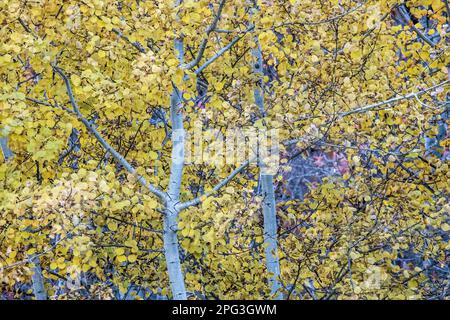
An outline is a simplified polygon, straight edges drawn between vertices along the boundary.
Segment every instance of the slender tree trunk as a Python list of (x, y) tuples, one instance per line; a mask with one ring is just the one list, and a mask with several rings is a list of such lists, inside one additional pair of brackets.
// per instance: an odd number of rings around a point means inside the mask
[(263, 198), (263, 207), (264, 229), (264, 235), (266, 263), (267, 270), (272, 274), (271, 278), (269, 280), (269, 284), (271, 288), (271, 294), (276, 296), (277, 299), (281, 299), (281, 295), (277, 293), (280, 288), (280, 284), (278, 279), (280, 274), (280, 269), (277, 248), (277, 228), (276, 207), (274, 191), (273, 175), (261, 173), (260, 179)]
[[(171, 98), (171, 108), (170, 106), (172, 129), (172, 159), (168, 190), (168, 200), (166, 206), (164, 221), (164, 248), (170, 283), (174, 300), (186, 300), (187, 298), (183, 273), (180, 260), (179, 245), (177, 235), (177, 231), (178, 227), (177, 220), (179, 213), (175, 206), (180, 202), (180, 192), (184, 163), (185, 134), (183, 124), (183, 116), (180, 110), (182, 105), (181, 92), (174, 86)], [(184, 61), (184, 56), (183, 43), (181, 39), (175, 39), (174, 45), (181, 65)]]
[(169, 180), (168, 199), (166, 206), (164, 221), (164, 247), (166, 260), (173, 297), (175, 300), (184, 300), (187, 298), (182, 270), (181, 266), (177, 233), (177, 220), (179, 213), (176, 207), (180, 200), (180, 191), (184, 161), (184, 132), (182, 114), (179, 110), (180, 99), (178, 89), (174, 88), (171, 101), (172, 135), (172, 144), (173, 142), (171, 171)]
[(29, 257), (32, 267), (32, 282), (33, 292), (36, 300), (47, 300), (47, 294), (44, 283), (44, 278), (42, 274), (42, 271), (39, 257), (35, 255), (33, 255)]
[[(269, 279), (269, 285), (271, 289), (271, 294), (275, 296), (276, 299), (281, 299), (281, 295), (277, 292), (280, 288), (279, 275), (280, 277), (280, 269), (277, 248), (277, 222), (275, 196), (273, 180), (273, 174), (264, 162), (264, 159), (259, 159), (261, 189), (263, 198), (263, 207), (262, 207), (264, 222), (264, 239), (265, 247), (266, 267), (271, 276)], [(263, 75), (263, 59), (260, 45), (257, 36), (255, 39), (257, 46), (252, 51), (254, 62), (253, 70), (258, 75), (260, 87), (255, 87), (254, 92), (254, 96), (255, 102), (259, 109), (262, 117), (265, 117), (264, 95), (262, 88), (264, 84)], [(267, 154), (264, 149), (263, 154)]]
[(177, 220), (178, 212), (174, 208), (174, 203), (169, 201), (168, 206), (165, 212), (164, 223), (164, 234), (163, 238), (164, 242), (164, 250), (167, 267), (172, 294), (174, 300), (186, 300), (187, 298), (183, 274), (181, 266), (177, 233)]

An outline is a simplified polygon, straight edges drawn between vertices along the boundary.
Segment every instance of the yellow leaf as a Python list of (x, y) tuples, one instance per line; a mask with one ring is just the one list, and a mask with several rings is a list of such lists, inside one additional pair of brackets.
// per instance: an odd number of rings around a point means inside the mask
[(110, 231), (116, 231), (118, 228), (117, 223), (110, 221), (112, 222), (108, 222), (107, 226)]
[(80, 76), (79, 78), (77, 75), (72, 75), (71, 77), (71, 81), (74, 86), (80, 86), (81, 82)]
[(149, 158), (152, 160), (156, 160), (158, 158), (158, 154), (156, 152), (152, 151), (150, 151), (149, 154)]
[(225, 83), (223, 82), (219, 82), (215, 84), (215, 89), (217, 92), (221, 92), (223, 88)]
[(121, 256), (117, 256), (117, 258), (118, 262), (119, 262), (121, 263), (126, 261), (127, 259), (125, 255), (119, 255)]
[(125, 251), (124, 248), (116, 248), (114, 251), (117, 256), (123, 255)]

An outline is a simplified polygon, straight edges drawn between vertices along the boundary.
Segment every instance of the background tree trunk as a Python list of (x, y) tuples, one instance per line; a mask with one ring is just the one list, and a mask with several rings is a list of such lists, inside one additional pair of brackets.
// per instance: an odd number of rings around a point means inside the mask
[(6, 161), (12, 157), (13, 155), (12, 151), (9, 149), (8, 144), (8, 138), (6, 137), (2, 137), (4, 138), (0, 138), (0, 148), (2, 151), (3, 156), (5, 160)]
[(39, 257), (35, 255), (33, 255), (29, 257), (32, 267), (32, 281), (33, 293), (35, 297), (36, 300), (47, 300), (47, 294), (44, 283), (44, 278), (42, 274), (42, 271)]

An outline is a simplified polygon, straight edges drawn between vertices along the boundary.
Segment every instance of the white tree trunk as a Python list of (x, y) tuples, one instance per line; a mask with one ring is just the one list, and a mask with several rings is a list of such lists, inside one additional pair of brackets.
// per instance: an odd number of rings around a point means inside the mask
[(273, 176), (269, 174), (265, 174), (262, 172), (260, 177), (263, 200), (264, 237), (266, 263), (266, 267), (271, 276), (269, 283), (272, 295), (276, 295), (275, 298), (280, 300), (281, 296), (278, 292), (280, 288), (279, 275), (280, 277), (280, 269), (277, 248), (277, 228), (276, 207), (274, 191)]
[[(261, 191), (262, 191), (263, 201), (262, 207), (264, 223), (264, 237), (266, 264), (267, 271), (271, 274), (269, 281), (269, 285), (271, 289), (271, 294), (275, 296), (276, 299), (281, 299), (281, 295), (277, 292), (280, 288), (279, 275), (280, 277), (280, 269), (277, 248), (277, 222), (275, 196), (272, 172), (266, 166), (263, 159), (259, 159)], [(253, 71), (259, 76), (261, 88), (257, 86), (254, 90), (254, 96), (255, 102), (259, 109), (262, 117), (265, 117), (264, 97), (262, 88), (264, 84), (263, 81), (263, 61), (262, 54), (258, 39), (259, 38), (255, 37), (256, 44), (257, 44), (256, 48), (252, 49), (252, 53), (254, 58), (254, 62)], [(266, 154), (265, 149), (262, 154)]]
[(168, 207), (165, 212), (164, 223), (164, 234), (163, 238), (164, 242), (164, 250), (170, 284), (173, 297), (174, 300), (186, 300), (187, 298), (183, 274), (181, 266), (177, 233), (177, 220), (178, 212), (174, 208), (174, 203), (168, 202)]

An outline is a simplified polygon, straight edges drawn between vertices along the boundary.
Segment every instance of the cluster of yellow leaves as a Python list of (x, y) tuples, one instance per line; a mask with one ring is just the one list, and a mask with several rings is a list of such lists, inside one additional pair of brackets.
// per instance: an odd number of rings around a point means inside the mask
[[(430, 34), (439, 33), (441, 40), (434, 48), (419, 41), (409, 26), (397, 26), (389, 17), (396, 0), (382, 0), (356, 7), (355, 1), (331, 1), (327, 7), (316, 1), (258, 0), (260, 11), (253, 12), (241, 1), (227, 1), (218, 27), (223, 31), (211, 34), (200, 65), (240, 34), (243, 38), (204, 71), (199, 78), (207, 81), (209, 99), (204, 109), (195, 106), (197, 76), (180, 70), (172, 39), (182, 36), (186, 50), (185, 61), (194, 59), (207, 27), (214, 15), (207, 0), (185, 1), (176, 9), (169, 1), (27, 1), (7, 0), (0, 2), (0, 136), (7, 136), (15, 158), (0, 166), (0, 250), (0, 269), (25, 260), (28, 254), (40, 253), (46, 278), (56, 280), (54, 273), (64, 277), (91, 276), (97, 279), (91, 290), (112, 293), (98, 283), (112, 281), (123, 294), (134, 283), (168, 295), (168, 282), (162, 253), (161, 220), (157, 201), (136, 185), (135, 177), (128, 177), (73, 116), (60, 106), (70, 109), (65, 85), (54, 76), (50, 63), (56, 63), (69, 74), (74, 94), (82, 113), (94, 122), (106, 139), (152, 183), (167, 187), (170, 156), (164, 125), (154, 126), (147, 121), (157, 108), (167, 111), (173, 84), (177, 85), (185, 100), (185, 129), (195, 136), (194, 122), (201, 120), (205, 127), (222, 130), (231, 126), (262, 126), (253, 95), (257, 80), (252, 71), (254, 62), (250, 54), (259, 41), (264, 57), (265, 102), (268, 126), (279, 130), (281, 140), (296, 140), (300, 151), (321, 140), (345, 150), (350, 169), (342, 178), (333, 178), (312, 190), (304, 202), (292, 201), (279, 204), (281, 282), (294, 291), (302, 292), (311, 280), (319, 297), (348, 298), (415, 298), (427, 293), (425, 272), (396, 264), (397, 259), (411, 244), (427, 258), (443, 263), (448, 247), (437, 230), (448, 232), (448, 164), (435, 158), (420, 159), (426, 152), (420, 140), (425, 133), (434, 134), (433, 119), (443, 111), (412, 99), (383, 110), (375, 110), (342, 118), (340, 114), (396, 96), (424, 89), (448, 79), (448, 51), (444, 2), (439, 0), (407, 1), (417, 18), (428, 16), (437, 24)], [(264, 267), (261, 201), (255, 194), (259, 176), (251, 169), (217, 197), (204, 200), (200, 206), (180, 214), (179, 235), (187, 287), (209, 298), (267, 298), (269, 293), (265, 281), (269, 276)], [(204, 183), (206, 192), (231, 169), (193, 164), (186, 167), (183, 181), (182, 200), (195, 197), (195, 183)], [(29, 271), (26, 266), (0, 271), (1, 284), (11, 290), (16, 283), (29, 281)], [(78, 129), (81, 148), (59, 162), (73, 129)], [(428, 103), (446, 100), (446, 91), (437, 91), (426, 97)], [(380, 281), (380, 287), (369, 286), (374, 273)], [(252, 23), (254, 31), (242, 34)], [(371, 154), (370, 165), (364, 155)], [(207, 171), (208, 181), (202, 180)]]

